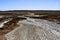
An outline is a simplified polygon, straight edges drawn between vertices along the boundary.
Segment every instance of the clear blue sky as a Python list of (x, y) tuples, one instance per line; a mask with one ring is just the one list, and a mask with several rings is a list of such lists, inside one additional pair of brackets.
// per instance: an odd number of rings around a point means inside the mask
[(0, 0), (0, 10), (60, 10), (60, 0)]

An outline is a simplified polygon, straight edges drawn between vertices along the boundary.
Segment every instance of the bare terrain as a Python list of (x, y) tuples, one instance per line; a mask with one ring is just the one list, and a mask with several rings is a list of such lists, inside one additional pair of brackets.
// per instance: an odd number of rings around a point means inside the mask
[[(60, 11), (29, 11), (25, 10), (27, 11), (0, 11), (0, 40), (6, 40), (5, 35), (6, 34), (18, 27), (21, 25), (17, 23), (19, 23), (19, 21), (26, 20), (28, 19), (26, 18), (38, 19), (49, 20), (47, 21), (53, 22), (60, 25)], [(56, 13), (57, 13), (57, 14), (56, 15)], [(31, 30), (31, 29), (30, 28), (30, 30)], [(33, 30), (33, 29), (32, 28), (32, 30)], [(43, 30), (43, 29), (42, 28), (42, 30)], [(38, 31), (39, 31), (39, 30), (38, 29)], [(33, 31), (32, 32), (33, 34)]]

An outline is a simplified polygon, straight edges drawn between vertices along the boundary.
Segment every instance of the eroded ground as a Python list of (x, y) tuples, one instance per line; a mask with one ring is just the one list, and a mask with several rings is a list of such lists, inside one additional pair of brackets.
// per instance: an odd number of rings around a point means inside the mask
[[(5, 23), (4, 22), (3, 28), (0, 28), (0, 40), (5, 40), (5, 39), (4, 35), (14, 29), (18, 27), (20, 25), (16, 24), (21, 20), (23, 20), (23, 17), (22, 19), (20, 18), (11, 18), (13, 19), (9, 21)], [(60, 23), (60, 16), (46, 16), (42, 17), (38, 17), (37, 19), (43, 19), (48, 20), (54, 22)], [(4, 21), (5, 19), (4, 18), (0, 20), (1, 23), (3, 19)], [(35, 19), (37, 17), (31, 17)], [(7, 20), (8, 20), (8, 19), (7, 18)]]
[[(3, 26), (2, 28), (0, 28), (0, 40), (4, 40), (5, 38), (4, 35), (19, 26), (20, 26), (17, 24), (19, 20), (20, 21), (21, 20), (20, 18), (12, 18), (13, 19), (3, 24), (2, 24)], [(10, 19), (7, 19), (6, 21)], [(23, 19), (22, 20), (23, 20)]]

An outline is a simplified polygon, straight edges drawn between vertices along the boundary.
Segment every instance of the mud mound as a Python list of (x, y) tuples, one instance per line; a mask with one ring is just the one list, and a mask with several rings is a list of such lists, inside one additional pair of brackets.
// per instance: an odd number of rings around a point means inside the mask
[(37, 19), (33, 19), (27, 18), (27, 20), (21, 21), (17, 24), (21, 24), (19, 25), (21, 26), (12, 31), (6, 34), (5, 36), (7, 39), (8, 40), (60, 40), (60, 25), (53, 22), (52, 22), (45, 20)]

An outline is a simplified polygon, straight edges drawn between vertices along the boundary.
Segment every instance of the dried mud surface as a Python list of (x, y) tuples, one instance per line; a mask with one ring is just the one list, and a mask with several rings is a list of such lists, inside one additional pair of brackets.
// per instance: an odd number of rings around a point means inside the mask
[[(11, 31), (19, 26), (17, 23), (18, 23), (20, 19), (15, 19), (17, 18), (13, 19), (10, 21), (4, 24), (4, 28), (1, 28), (0, 31), (0, 40), (6, 40), (4, 36), (5, 36), (5, 34)], [(51, 16), (44, 18), (43, 16), (43, 19), (48, 20), (54, 22), (60, 22), (60, 16), (55, 17), (57, 16)]]

